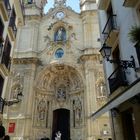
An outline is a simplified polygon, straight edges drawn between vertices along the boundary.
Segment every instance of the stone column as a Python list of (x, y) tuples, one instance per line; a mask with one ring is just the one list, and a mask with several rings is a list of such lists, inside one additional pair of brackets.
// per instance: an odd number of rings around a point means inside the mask
[[(29, 138), (32, 137), (32, 115), (33, 111), (34, 93), (34, 82), (36, 69), (37, 63), (38, 62), (37, 58), (15, 58), (14, 60), (14, 64), (16, 67), (16, 71), (20, 71), (23, 76), (24, 81), (23, 84), (23, 98), (21, 103), (20, 106), (18, 114), (20, 114), (17, 116), (19, 116), (16, 121), (16, 136), (24, 137), (22, 138), (25, 140), (31, 139)], [(24, 66), (27, 65), (28, 65), (28, 67)]]
[(101, 45), (99, 44), (101, 43), (97, 42), (97, 40), (99, 36), (99, 26), (98, 19), (98, 15), (96, 10), (92, 10), (90, 11), (82, 12), (82, 15), (83, 29), (84, 45), (85, 48), (92, 48), (93, 46), (96, 47)]
[(110, 112), (113, 114), (111, 114), (112, 120), (112, 127), (114, 130), (113, 129), (114, 133), (113, 134), (114, 140), (124, 140), (123, 131), (122, 121), (121, 116), (119, 113), (120, 112), (117, 112), (114, 110)]
[(92, 118), (90, 117), (92, 113), (96, 111), (97, 107), (96, 98), (95, 83), (96, 83), (95, 78), (95, 74), (96, 62), (97, 64), (96, 59), (96, 55), (92, 54), (82, 55), (82, 60), (84, 61), (85, 75), (85, 81), (86, 79), (85, 84), (86, 88), (84, 96), (85, 106), (85, 122), (86, 128), (85, 128), (87, 133), (86, 134), (86, 139), (89, 140), (93, 138), (97, 133), (97, 130), (95, 124), (97, 122), (93, 122)]

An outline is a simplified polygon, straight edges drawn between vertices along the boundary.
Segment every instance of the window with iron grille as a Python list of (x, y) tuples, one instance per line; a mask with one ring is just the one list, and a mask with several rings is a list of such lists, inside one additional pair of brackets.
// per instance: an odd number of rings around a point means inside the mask
[(9, 70), (10, 66), (10, 58), (11, 46), (8, 36), (7, 36), (4, 46), (4, 48), (2, 56), (2, 64), (4, 64)]
[(14, 33), (15, 37), (17, 32), (16, 22), (15, 24), (16, 20), (16, 16), (15, 9), (13, 7), (10, 19), (9, 25), (12, 29)]

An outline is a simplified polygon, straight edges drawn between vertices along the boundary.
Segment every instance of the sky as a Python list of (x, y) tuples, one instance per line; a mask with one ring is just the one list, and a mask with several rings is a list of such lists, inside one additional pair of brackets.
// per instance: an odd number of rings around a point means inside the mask
[[(67, 0), (66, 5), (69, 6), (75, 11), (79, 13), (80, 13), (79, 1), (81, 0)], [(48, 13), (46, 12), (51, 8), (53, 8), (54, 0), (48, 0), (48, 2), (45, 7), (44, 9), (44, 13)]]

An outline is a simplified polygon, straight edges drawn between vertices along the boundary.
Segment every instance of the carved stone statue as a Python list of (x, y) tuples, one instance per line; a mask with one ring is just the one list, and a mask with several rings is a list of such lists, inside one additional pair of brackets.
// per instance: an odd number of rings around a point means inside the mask
[(22, 79), (23, 80), (21, 76), (20, 77), (20, 73), (17, 73), (13, 79), (13, 84), (11, 89), (12, 97), (12, 98), (16, 99), (14, 98), (17, 98), (17, 95), (22, 93), (23, 89), (22, 81), (23, 83)]
[(57, 98), (57, 100), (60, 101), (65, 101), (66, 99), (66, 88), (62, 86), (63, 87), (59, 87), (57, 90), (57, 94), (56, 92)]
[(38, 105), (37, 108), (38, 112), (38, 116), (39, 120), (45, 120), (46, 110), (46, 102), (43, 100), (41, 100)]
[(74, 106), (75, 114), (75, 119), (76, 121), (80, 121), (82, 112), (82, 105), (80, 99), (77, 97), (74, 102)]

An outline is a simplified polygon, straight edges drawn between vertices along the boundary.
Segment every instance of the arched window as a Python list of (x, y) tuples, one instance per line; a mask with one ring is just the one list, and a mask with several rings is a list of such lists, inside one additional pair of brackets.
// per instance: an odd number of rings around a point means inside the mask
[(59, 27), (61, 28), (57, 28), (59, 29), (55, 32), (54, 37), (54, 41), (65, 41), (66, 39), (66, 31), (63, 27)]

